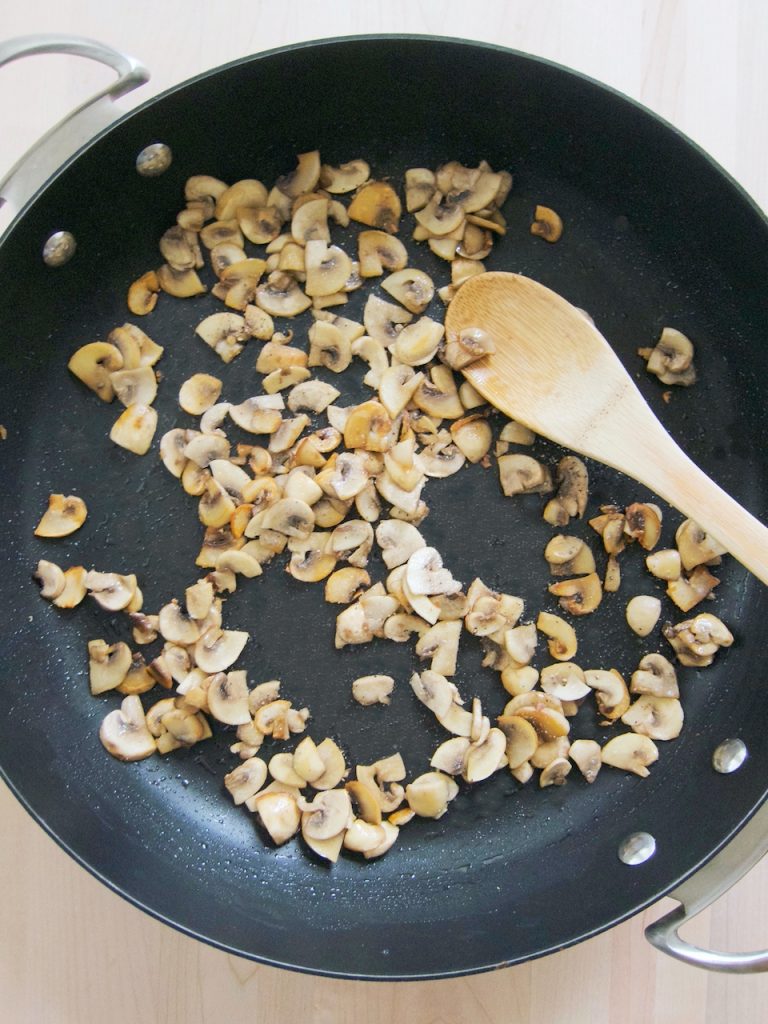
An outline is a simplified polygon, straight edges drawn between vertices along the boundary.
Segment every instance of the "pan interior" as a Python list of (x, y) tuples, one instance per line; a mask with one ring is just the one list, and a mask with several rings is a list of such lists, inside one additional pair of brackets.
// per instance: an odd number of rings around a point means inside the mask
[[(539, 955), (603, 929), (652, 901), (714, 852), (763, 799), (766, 779), (765, 708), (760, 671), (766, 609), (763, 587), (727, 558), (712, 610), (730, 625), (738, 641), (709, 670), (680, 672), (686, 727), (643, 781), (604, 770), (591, 788), (573, 774), (563, 788), (520, 787), (507, 773), (461, 793), (444, 819), (409, 824), (393, 850), (374, 864), (343, 857), (332, 869), (307, 855), (297, 841), (275, 850), (223, 792), (222, 777), (234, 765), (231, 731), (191, 750), (125, 767), (103, 754), (97, 724), (117, 700), (88, 694), (85, 641), (129, 639), (124, 621), (87, 604), (67, 614), (42, 602), (29, 578), (38, 558), (138, 574), (147, 609), (155, 609), (192, 583), (200, 537), (195, 507), (152, 454), (139, 459), (109, 443), (107, 435), (118, 412), (78, 386), (64, 368), (72, 350), (124, 321), (126, 284), (157, 263), (156, 239), (175, 220), (187, 175), (207, 172), (228, 181), (254, 176), (269, 184), (294, 165), (295, 154), (318, 147), (329, 164), (365, 157), (376, 175), (400, 182), (406, 167), (485, 160), (516, 178), (504, 211), (510, 228), (485, 265), (526, 273), (588, 311), (615, 347), (659, 418), (704, 469), (757, 516), (765, 508), (766, 224), (746, 198), (710, 161), (675, 132), (621, 97), (557, 67), (500, 49), (449, 41), (380, 38), (306, 45), (232, 65), (180, 87), (125, 119), (61, 173), (13, 227), (1, 248), (0, 418), (9, 432), (0, 449), (6, 484), (0, 498), (6, 541), (0, 586), (8, 619), (1, 671), (0, 765), (17, 794), (59, 842), (106, 882), (149, 911), (203, 939), (258, 959), (311, 971), (368, 978), (440, 976), (475, 971)], [(337, 738), (352, 765), (401, 750), (412, 777), (427, 769), (429, 753), (446, 736), (411, 694), (406, 680), (418, 665), (409, 646), (380, 643), (335, 652), (332, 643), (335, 613), (318, 588), (300, 584), (274, 565), (226, 601), (225, 625), (252, 633), (242, 663), (253, 683), (278, 677), (295, 705), (311, 707), (311, 736)], [(540, 518), (541, 498), (503, 499), (494, 469), (473, 468), (427, 486), (430, 513), (421, 530), (456, 576), (524, 597), (528, 616), (554, 606), (541, 553), (553, 530)], [(187, 302), (163, 301), (141, 326), (166, 348), (158, 399), (159, 431), (195, 423), (177, 408), (178, 386), (194, 371), (222, 377), (228, 401), (257, 393), (253, 346), (227, 367), (193, 335), (194, 325), (221, 305), (205, 295)], [(624, 603), (634, 592), (662, 593), (634, 549), (622, 557), (622, 587), (591, 620), (579, 623), (579, 665), (633, 671), (643, 653), (666, 647), (662, 637), (635, 638), (624, 623)], [(637, 356), (668, 324), (694, 338), (699, 382), (666, 400)], [(61, 542), (40, 542), (31, 532), (51, 492), (82, 493), (90, 507), (86, 528)], [(463, 642), (457, 681), (463, 696), (479, 695), (493, 717), (507, 699), (475, 644)], [(654, 497), (618, 473), (590, 462), (590, 509)], [(384, 670), (397, 680), (391, 707), (360, 708), (349, 700), (351, 679)], [(159, 179), (141, 179), (132, 168), (136, 153), (158, 139), (174, 150), (172, 169)], [(711, 771), (711, 751), (728, 735), (744, 739), (751, 757), (733, 778)], [(659, 852), (646, 865), (628, 869), (616, 856), (619, 841), (638, 829), (654, 834)], [(79, 252), (69, 265), (52, 271), (39, 259), (44, 239), (61, 227), (74, 232)], [(535, 204), (554, 206), (566, 223), (562, 241), (550, 246), (528, 232)], [(342, 389), (342, 406), (368, 397), (360, 370), (338, 377), (320, 368), (316, 375)], [(409, 242), (413, 260), (441, 285), (449, 281), (449, 266)], [(666, 506), (661, 546), (672, 546), (680, 515)], [(606, 737), (586, 708), (573, 734)], [(530, 453), (552, 465), (563, 451), (538, 439)], [(598, 548), (586, 520), (568, 528)], [(363, 297), (357, 295), (342, 312), (361, 318)], [(351, 252), (356, 228), (333, 234)], [(371, 578), (383, 579), (384, 567), (375, 555)], [(683, 618), (665, 598), (664, 616)]]

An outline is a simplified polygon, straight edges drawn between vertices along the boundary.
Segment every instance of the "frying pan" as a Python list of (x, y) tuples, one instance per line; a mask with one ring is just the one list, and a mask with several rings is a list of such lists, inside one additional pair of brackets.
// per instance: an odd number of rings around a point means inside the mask
[[(192, 173), (269, 181), (293, 167), (296, 154), (316, 147), (330, 164), (364, 156), (377, 176), (399, 181), (406, 167), (486, 160), (516, 177), (504, 210), (510, 226), (486, 264), (535, 277), (590, 313), (631, 371), (655, 412), (696, 461), (755, 515), (765, 510), (768, 226), (755, 205), (719, 167), (674, 129), (629, 100), (561, 67), (501, 48), (448, 39), (389, 36), (319, 41), (260, 54), (195, 78), (126, 115), (64, 161), (21, 211), (0, 244), (0, 383), (3, 549), (0, 588), (6, 619), (1, 675), (0, 764), (6, 782), (49, 835), (105, 884), (154, 916), (223, 949), (271, 964), (349, 978), (398, 979), (443, 977), (508, 965), (563, 948), (626, 919), (706, 868), (678, 891), (684, 906), (654, 934), (655, 941), (688, 960), (740, 970), (763, 967), (766, 955), (738, 959), (684, 948), (673, 929), (763, 852), (766, 827), (757, 812), (766, 795), (768, 755), (762, 663), (768, 605), (764, 588), (727, 558), (712, 609), (730, 625), (737, 640), (708, 670), (680, 670), (686, 725), (679, 739), (666, 744), (646, 781), (605, 768), (591, 787), (573, 773), (564, 787), (520, 786), (506, 773), (461, 792), (443, 819), (411, 822), (387, 856), (369, 864), (347, 856), (332, 867), (309, 856), (297, 840), (275, 849), (223, 792), (222, 777), (234, 764), (227, 729), (194, 749), (125, 766), (106, 755), (97, 738), (98, 725), (117, 697), (88, 694), (86, 640), (127, 638), (125, 622), (88, 603), (64, 613), (42, 601), (29, 577), (39, 558), (138, 574), (148, 610), (156, 609), (192, 582), (200, 532), (195, 507), (152, 454), (140, 459), (108, 442), (116, 407), (103, 405), (65, 371), (71, 352), (126, 320), (126, 284), (158, 264), (157, 241), (183, 203), (183, 182)], [(295, 704), (311, 707), (310, 735), (336, 737), (353, 765), (400, 750), (413, 778), (445, 735), (411, 694), (406, 680), (418, 664), (409, 646), (379, 643), (333, 651), (334, 612), (317, 591), (274, 567), (227, 599), (224, 624), (252, 632), (242, 662), (252, 682), (278, 677)], [(541, 552), (550, 535), (537, 496), (502, 499), (494, 471), (476, 467), (430, 484), (424, 533), (461, 581), (480, 576), (489, 586), (523, 596), (528, 614), (556, 607), (547, 594)], [(175, 403), (180, 382), (197, 370), (223, 377), (226, 397), (236, 402), (258, 391), (251, 350), (226, 367), (193, 334), (194, 325), (221, 306), (208, 295), (185, 301), (163, 300), (141, 326), (166, 348), (158, 399), (159, 435), (174, 425), (192, 425)], [(623, 555), (623, 588), (579, 627), (581, 665), (631, 672), (644, 652), (667, 649), (658, 632), (644, 641), (628, 633), (622, 610), (630, 593), (661, 591), (634, 550)], [(664, 325), (674, 325), (695, 339), (699, 383), (664, 402), (662, 386), (644, 373), (635, 349), (652, 343)], [(41, 541), (32, 532), (51, 492), (79, 493), (90, 506), (85, 528), (61, 541)], [(465, 698), (478, 693), (491, 716), (500, 713), (505, 698), (475, 645), (464, 644), (456, 679)], [(590, 506), (653, 499), (639, 484), (591, 463)], [(397, 679), (391, 707), (359, 708), (348, 696), (352, 678), (383, 670)], [(534, 204), (553, 205), (567, 225), (561, 242), (549, 246), (528, 233)], [(143, 78), (140, 66), (93, 43), (75, 47), (118, 68), (117, 93)], [(165, 173), (150, 178), (136, 173), (136, 156), (152, 142), (168, 145), (174, 158)], [(712, 753), (728, 738), (741, 740), (749, 754), (737, 772), (715, 772)], [(73, 257), (52, 267), (41, 258), (46, 241), (63, 229), (77, 242)], [(62, 39), (6, 44), (0, 64), (22, 51), (74, 47)], [(444, 284), (448, 266), (413, 248), (414, 260)], [(38, 181), (63, 137), (59, 131), (36, 154)], [(573, 734), (606, 737), (585, 706)], [(671, 545), (681, 516), (665, 505), (663, 545)], [(345, 405), (367, 394), (357, 377), (343, 382)], [(532, 453), (551, 465), (562, 451), (538, 439)], [(25, 184), (23, 167), (0, 190), (7, 197)], [(361, 299), (353, 297), (344, 315), (359, 316)], [(664, 618), (682, 618), (664, 598)], [(586, 521), (572, 531), (590, 540)], [(340, 244), (354, 247), (354, 227)]]

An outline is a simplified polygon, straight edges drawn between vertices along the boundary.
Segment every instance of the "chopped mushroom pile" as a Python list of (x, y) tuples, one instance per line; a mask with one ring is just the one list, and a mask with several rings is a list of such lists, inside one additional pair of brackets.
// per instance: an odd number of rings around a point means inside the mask
[[(501, 209), (513, 183), (509, 172), (448, 162), (435, 170), (414, 167), (404, 174), (405, 215), (397, 183), (377, 179), (362, 158), (331, 167), (315, 151), (298, 155), (297, 166), (269, 188), (254, 178), (229, 184), (204, 174), (187, 179), (184, 208), (159, 242), (163, 265), (140, 275), (128, 288), (127, 305), (134, 316), (150, 316), (162, 294), (185, 300), (206, 293), (208, 269), (214, 278), (211, 293), (226, 306), (197, 323), (195, 346), (209, 346), (225, 366), (254, 346), (256, 377), (248, 388), (212, 374), (192, 371), (178, 390), (180, 412), (200, 420), (167, 426), (159, 442), (159, 459), (196, 504), (201, 533), (197, 580), (155, 613), (146, 613), (136, 576), (40, 560), (35, 574), (43, 598), (70, 609), (89, 596), (108, 613), (124, 612), (135, 649), (158, 645), (151, 654), (99, 638), (88, 643), (90, 689), (95, 697), (115, 690), (122, 700), (101, 722), (100, 741), (117, 758), (130, 762), (206, 741), (216, 727), (234, 730), (230, 750), (239, 760), (223, 781), (234, 802), (252, 812), (276, 845), (299, 833), (314, 855), (335, 862), (343, 849), (373, 859), (387, 852), (413, 817), (441, 818), (464, 784), (478, 784), (506, 768), (521, 785), (537, 776), (540, 787), (564, 785), (573, 765), (592, 784), (604, 764), (644, 777), (660, 755), (656, 744), (679, 736), (684, 718), (675, 666), (660, 652), (644, 653), (629, 682), (612, 666), (581, 668), (578, 623), (621, 587), (620, 555), (635, 544), (645, 551), (650, 578), (665, 581), (667, 595), (685, 614), (713, 594), (722, 547), (689, 519), (676, 530), (676, 548), (660, 549), (662, 510), (654, 504), (604, 505), (588, 522), (603, 543), (599, 557), (579, 531), (589, 500), (588, 467), (572, 454), (550, 466), (524, 451), (536, 438), (525, 426), (507, 420), (494, 439), (492, 409), (456, 372), (494, 352), (493, 338), (475, 328), (447, 338), (434, 295), (447, 306), (465, 281), (483, 272), (495, 239), (508, 231)], [(411, 778), (400, 752), (353, 769), (337, 739), (309, 736), (310, 708), (293, 706), (276, 679), (253, 684), (237, 665), (250, 633), (223, 627), (225, 597), (260, 576), (280, 557), (293, 580), (321, 585), (325, 601), (339, 608), (329, 645), (410, 644), (419, 669), (409, 676), (410, 691), (448, 735)], [(516, 594), (495, 591), (479, 578), (459, 582), (424, 528), (434, 483), (472, 465), (487, 469), (495, 457), (503, 496), (537, 504), (554, 532), (543, 553), (552, 581), (542, 585), (542, 609), (529, 609)], [(126, 407), (108, 436), (136, 455), (150, 451), (157, 426), (155, 364), (165, 350), (135, 325), (126, 324), (72, 354), (68, 369), (105, 403), (116, 397)], [(703, 613), (662, 630), (682, 666), (705, 667), (734, 637), (715, 615)], [(656, 348), (643, 353), (663, 383), (692, 384), (693, 347), (684, 335), (666, 328)], [(457, 677), (460, 648), (475, 645), (481, 665), (499, 676), (499, 713), (487, 713), (478, 697), (463, 695)], [(375, 717), (408, 687), (379, 671), (348, 682), (350, 699)], [(35, 533), (42, 538), (67, 536), (86, 522), (84, 500), (53, 494)], [(412, 218), (412, 238), (450, 265), (450, 282), (438, 287), (425, 271), (412, 265), (398, 233), (405, 217)], [(662, 614), (661, 598), (651, 593), (632, 596), (626, 607), (627, 624), (638, 637), (652, 636)], [(570, 738), (582, 706), (590, 700), (609, 739)], [(531, 232), (553, 243), (562, 236), (562, 219), (549, 207), (537, 206)], [(361, 364), (369, 394), (363, 402), (345, 400), (344, 371)], [(338, 313), (353, 291), (369, 288), (360, 321)], [(348, 252), (332, 238), (352, 222), (363, 226)], [(157, 686), (166, 693), (145, 707), (140, 697)], [(249, 436), (246, 444), (230, 436), (234, 428)]]

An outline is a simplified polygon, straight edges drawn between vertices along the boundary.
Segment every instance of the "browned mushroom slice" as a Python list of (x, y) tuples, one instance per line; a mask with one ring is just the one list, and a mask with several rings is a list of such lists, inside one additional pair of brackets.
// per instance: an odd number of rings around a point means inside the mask
[(534, 219), (531, 225), (530, 230), (531, 234), (538, 236), (551, 243), (557, 242), (562, 235), (563, 227), (563, 222), (559, 215), (551, 208), (541, 205), (537, 205), (534, 214)]
[(346, 163), (342, 163), (337, 168), (326, 164), (321, 166), (319, 181), (320, 186), (332, 194), (342, 194), (350, 192), (358, 188), (368, 180), (370, 172), (369, 164), (360, 158)]
[(118, 400), (126, 407), (135, 404), (150, 406), (157, 395), (157, 380), (154, 372), (150, 366), (140, 366), (133, 369), (125, 369), (113, 372), (110, 376), (111, 383)]
[(519, 453), (514, 453), (499, 457), (498, 462), (500, 481), (503, 492), (506, 496), (528, 493), (544, 493), (552, 489), (551, 475), (547, 467), (530, 456)]
[(388, 348), (395, 342), (404, 326), (413, 320), (413, 315), (409, 312), (372, 294), (367, 299), (363, 315), (365, 332)]
[(127, 295), (127, 304), (129, 309), (134, 315), (141, 316), (148, 314), (155, 308), (161, 287), (157, 273), (153, 270), (144, 274), (130, 285)]
[(629, 707), (630, 700), (625, 681), (619, 672), (615, 669), (607, 670), (597, 669), (584, 672), (586, 682), (595, 692), (598, 709), (600, 713), (607, 722), (612, 722), (620, 718)]
[(129, 323), (125, 323), (120, 327), (114, 328), (108, 336), (107, 341), (117, 347), (123, 357), (123, 369), (134, 369), (140, 366), (152, 366), (160, 359), (165, 349), (152, 340), (143, 330)]
[(587, 574), (595, 571), (595, 565), (594, 558), (590, 549), (581, 539), (577, 537), (558, 534), (548, 542), (544, 554), (553, 575), (560, 576), (574, 575), (583, 573)]
[(583, 517), (588, 497), (588, 471), (582, 460), (575, 456), (565, 456), (558, 463), (555, 476), (557, 495), (549, 501), (544, 510), (543, 516), (546, 521), (555, 526), (566, 526), (572, 517)]
[(99, 639), (88, 642), (89, 666), (89, 677), (91, 693), (97, 695), (118, 687), (122, 682), (131, 666), (132, 660), (131, 652), (126, 643), (119, 642), (110, 646), (103, 640)]
[(380, 229), (390, 234), (395, 234), (398, 229), (402, 209), (400, 200), (395, 191), (388, 183), (379, 181), (364, 185), (357, 193), (348, 207), (348, 213), (350, 218), (374, 228)]
[(124, 364), (122, 354), (115, 345), (99, 341), (84, 345), (75, 352), (68, 362), (68, 369), (104, 401), (111, 402), (115, 395), (111, 378), (112, 373), (121, 369)]
[(417, 222), (431, 237), (436, 238), (448, 235), (463, 224), (465, 216), (465, 210), (460, 204), (444, 201), (445, 197), (437, 191), (425, 206), (414, 214)]
[(684, 570), (690, 570), (701, 564), (712, 564), (727, 551), (717, 540), (707, 533), (693, 520), (687, 519), (678, 527), (675, 538)]
[(164, 233), (159, 242), (160, 251), (165, 261), (175, 270), (182, 271), (202, 267), (203, 263), (196, 232), (185, 229), (179, 225), (175, 225)]
[(411, 312), (415, 314), (422, 313), (430, 303), (434, 295), (434, 284), (431, 278), (423, 271), (412, 268), (398, 269), (381, 282), (382, 288)]
[(655, 348), (638, 349), (638, 354), (647, 360), (647, 370), (657, 376), (662, 383), (669, 385), (691, 386), (696, 381), (696, 371), (693, 364), (694, 348), (690, 340), (679, 331), (671, 328), (664, 328)]
[(165, 264), (157, 270), (157, 278), (160, 288), (166, 293), (178, 298), (187, 298), (202, 294), (207, 290), (194, 269), (177, 271)]
[(257, 208), (263, 206), (267, 200), (267, 190), (261, 182), (255, 179), (242, 179), (227, 188), (217, 199), (214, 213), (218, 220), (230, 220), (236, 216), (238, 208)]
[(731, 646), (735, 638), (722, 621), (711, 613), (701, 613), (693, 618), (674, 625), (668, 622), (663, 628), (664, 635), (672, 646), (681, 664), (692, 667), (706, 667), (712, 663), (716, 654), (721, 648)]
[(658, 542), (661, 532), (661, 518), (660, 509), (656, 506), (643, 503), (633, 503), (625, 508), (625, 520), (624, 529), (628, 536), (638, 541), (643, 548), (648, 551), (652, 550)]
[(585, 576), (566, 580), (549, 585), (548, 591), (559, 598), (560, 605), (567, 611), (574, 615), (582, 615), (591, 613), (597, 608), (602, 599), (602, 589), (599, 577), (596, 573), (591, 573)]
[(641, 660), (636, 671), (632, 674), (630, 689), (633, 694), (645, 694), (662, 697), (679, 698), (679, 691), (676, 672), (674, 667), (663, 655), (651, 653), (644, 656)]
[(412, 168), (405, 171), (406, 208), (408, 212), (412, 213), (422, 209), (428, 204), (435, 192), (435, 175), (431, 170), (423, 168)]
[(319, 151), (315, 150), (297, 155), (297, 166), (295, 170), (279, 178), (276, 183), (276, 188), (291, 198), (296, 198), (304, 193), (311, 192), (317, 185), (320, 177), (321, 167)]
[(157, 411), (150, 406), (138, 404), (131, 404), (121, 415), (114, 424), (110, 432), (110, 439), (116, 444), (138, 455), (144, 455), (150, 448), (157, 425)]
[(82, 498), (73, 495), (51, 494), (48, 500), (48, 507), (34, 530), (36, 536), (49, 538), (67, 536), (73, 533), (83, 525), (87, 516), (87, 507)]
[(53, 604), (58, 607), (67, 609), (75, 607), (82, 602), (87, 592), (85, 584), (86, 572), (85, 568), (81, 566), (74, 566), (67, 569), (64, 573), (64, 587), (60, 594), (53, 599)]
[(448, 338), (442, 352), (442, 357), (447, 364), (454, 369), (459, 370), (494, 352), (495, 346), (490, 336), (483, 330), (477, 326), (463, 329), (457, 336)]
[(491, 428), (485, 416), (481, 414), (476, 414), (456, 421), (450, 425), (450, 434), (455, 444), (464, 455), (469, 462), (474, 464), (482, 461), (489, 452), (492, 441), (492, 433)]
[(99, 732), (99, 738), (109, 753), (120, 760), (127, 761), (136, 761), (150, 756), (156, 749), (155, 740), (147, 728), (145, 715), (138, 695), (129, 695), (124, 698), (120, 708), (109, 713), (102, 722)]

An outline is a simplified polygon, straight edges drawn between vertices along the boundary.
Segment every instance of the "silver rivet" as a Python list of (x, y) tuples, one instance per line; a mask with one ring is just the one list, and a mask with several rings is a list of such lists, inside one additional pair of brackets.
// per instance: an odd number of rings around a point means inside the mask
[(53, 267), (58, 267), (67, 263), (72, 257), (76, 250), (76, 241), (73, 235), (67, 231), (57, 231), (49, 237), (43, 248), (43, 259), (46, 265)]
[(715, 770), (724, 774), (733, 772), (740, 768), (747, 756), (747, 748), (743, 741), (737, 738), (731, 738), (723, 741), (715, 750), (712, 757), (712, 763)]
[(656, 842), (653, 836), (646, 832), (638, 832), (630, 835), (623, 840), (619, 847), (618, 852), (619, 860), (628, 865), (638, 865), (643, 863), (653, 856), (656, 850)]
[(136, 159), (136, 168), (139, 174), (146, 177), (153, 177), (161, 175), (170, 167), (172, 160), (172, 153), (170, 147), (162, 143), (155, 143), (147, 146), (139, 153)]

